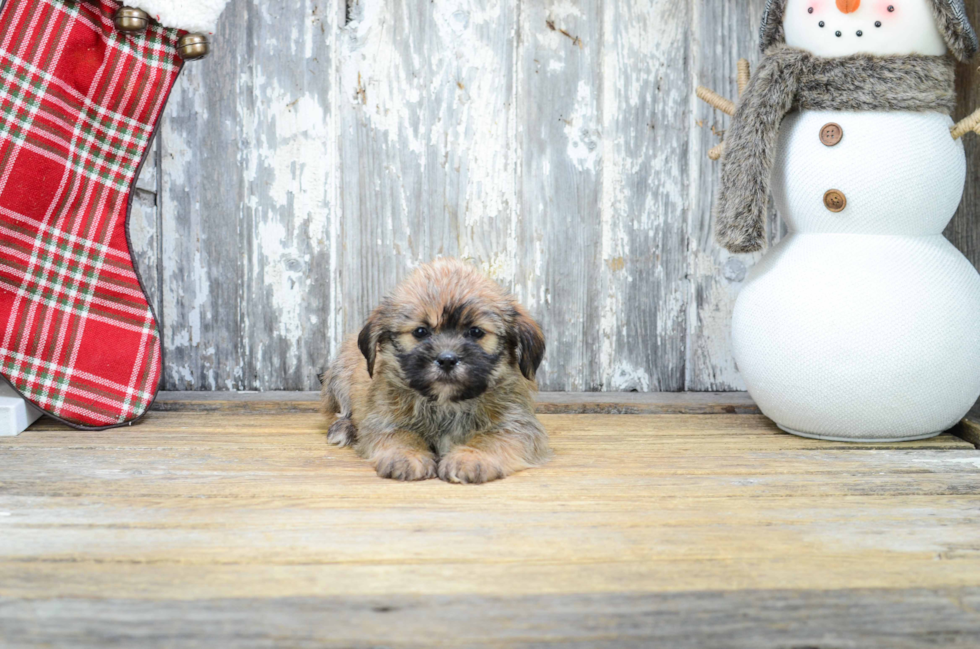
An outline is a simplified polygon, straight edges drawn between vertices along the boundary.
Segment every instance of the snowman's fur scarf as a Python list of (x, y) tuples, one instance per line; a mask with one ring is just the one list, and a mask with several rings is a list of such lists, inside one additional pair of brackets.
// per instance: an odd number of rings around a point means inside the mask
[(917, 55), (891, 56), (854, 55), (840, 58), (824, 58), (778, 43), (768, 50), (740, 100), (726, 136), (719, 195), (715, 214), (717, 239), (728, 251), (739, 253), (759, 251), (765, 243), (765, 224), (771, 176), (781, 121), (792, 110), (881, 111), (944, 111), (951, 114), (955, 104), (954, 63), (950, 57), (921, 56)]
[[(938, 27), (951, 53), (960, 61), (967, 61), (975, 55), (980, 47), (977, 35), (969, 22), (963, 0), (931, 0), (930, 4), (937, 21)], [(776, 44), (785, 42), (783, 20), (788, 0), (768, 0), (763, 16), (760, 37), (761, 48), (764, 52)]]

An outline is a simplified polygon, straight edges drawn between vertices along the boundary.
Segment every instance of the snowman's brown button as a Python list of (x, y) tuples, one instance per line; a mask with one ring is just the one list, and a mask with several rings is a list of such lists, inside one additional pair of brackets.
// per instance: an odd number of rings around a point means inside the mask
[(837, 123), (828, 123), (823, 126), (820, 131), (820, 139), (823, 144), (829, 147), (837, 145), (843, 139), (843, 130)]
[(841, 191), (832, 189), (826, 192), (824, 196), (824, 204), (829, 211), (837, 213), (842, 211), (846, 208), (847, 202), (845, 195)]

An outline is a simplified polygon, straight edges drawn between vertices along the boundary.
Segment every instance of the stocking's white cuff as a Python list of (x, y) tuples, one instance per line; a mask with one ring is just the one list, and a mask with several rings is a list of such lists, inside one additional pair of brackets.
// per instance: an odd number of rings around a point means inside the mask
[(218, 19), (229, 0), (131, 0), (123, 4), (141, 9), (165, 27), (181, 29), (196, 33), (211, 34), (215, 32)]

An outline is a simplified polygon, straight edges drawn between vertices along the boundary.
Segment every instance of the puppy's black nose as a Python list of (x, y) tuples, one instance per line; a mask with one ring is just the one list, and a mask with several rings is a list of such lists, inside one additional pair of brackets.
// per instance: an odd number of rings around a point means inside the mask
[(459, 357), (454, 352), (443, 352), (435, 359), (440, 368), (446, 371), (452, 370), (459, 362)]

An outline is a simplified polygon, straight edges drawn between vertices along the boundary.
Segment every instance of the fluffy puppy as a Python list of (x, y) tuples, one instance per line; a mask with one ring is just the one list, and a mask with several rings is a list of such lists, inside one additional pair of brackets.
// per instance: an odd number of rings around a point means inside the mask
[(471, 265), (452, 259), (441, 259), (419, 268), (375, 309), (358, 336), (347, 339), (323, 378), (322, 406), (326, 415), (340, 414), (329, 429), (328, 441), (339, 446), (352, 445), (360, 455), (370, 461), (380, 477), (407, 481), (435, 478), (458, 483), (482, 483), (506, 477), (517, 471), (542, 464), (550, 455), (547, 436), (534, 414), (535, 374), (546, 348), (540, 327), (515, 299)]

